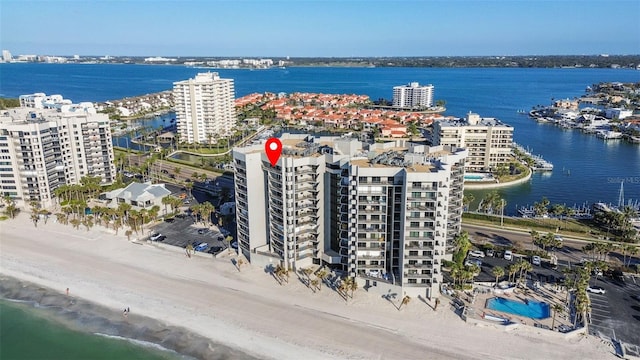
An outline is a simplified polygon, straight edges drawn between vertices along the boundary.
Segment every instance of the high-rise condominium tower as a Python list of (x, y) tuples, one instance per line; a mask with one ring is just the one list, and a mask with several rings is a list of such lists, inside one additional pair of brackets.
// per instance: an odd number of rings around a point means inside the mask
[(469, 154), (466, 164), (466, 172), (483, 172), (490, 171), (503, 164), (508, 164), (512, 161), (513, 127), (494, 118), (482, 118), (477, 114), (469, 112), (465, 119), (446, 121), (436, 121), (433, 125), (432, 144), (468, 148)]
[(0, 195), (10, 197), (19, 202), (37, 201), (46, 208), (54, 203), (54, 190), (62, 185), (79, 184), (82, 177), (87, 176), (99, 177), (102, 184), (114, 183), (116, 175), (112, 142), (109, 120), (107, 114), (97, 114), (91, 103), (74, 104), (58, 95), (48, 97), (44, 94), (20, 95), (21, 104), (29, 104), (19, 108), (4, 110), (0, 113)]
[(174, 97), (178, 134), (180, 142), (209, 144), (216, 141), (216, 139), (230, 135), (231, 131), (236, 122), (234, 84), (233, 79), (221, 79), (217, 73), (198, 73), (195, 78), (174, 83), (173, 93)]
[(322, 137), (318, 138), (286, 134), (282, 136), (283, 152), (277, 164), (272, 167), (264, 153), (264, 144), (234, 149), (233, 154), (236, 171), (236, 210), (239, 251), (257, 266), (282, 265), (293, 270), (314, 265), (327, 265), (357, 279), (362, 285), (387, 294), (388, 290), (412, 296), (436, 297), (442, 278), (440, 267), (446, 256), (447, 245), (460, 230), (461, 223), (465, 150), (445, 147), (432, 147), (400, 141), (369, 145), (350, 138)]
[(393, 89), (393, 106), (402, 108), (425, 107), (433, 107), (433, 98), (434, 86), (432, 85), (420, 86), (418, 82), (413, 82), (408, 85), (396, 86)]

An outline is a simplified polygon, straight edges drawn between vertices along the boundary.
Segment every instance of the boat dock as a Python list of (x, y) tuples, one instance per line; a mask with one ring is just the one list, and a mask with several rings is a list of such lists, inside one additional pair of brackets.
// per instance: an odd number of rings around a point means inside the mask
[(514, 148), (515, 148), (533, 160), (533, 163), (531, 167), (532, 171), (552, 171), (554, 167), (552, 163), (548, 161), (543, 159), (541, 155), (533, 155), (529, 149), (526, 149), (522, 146), (518, 144), (514, 143)]

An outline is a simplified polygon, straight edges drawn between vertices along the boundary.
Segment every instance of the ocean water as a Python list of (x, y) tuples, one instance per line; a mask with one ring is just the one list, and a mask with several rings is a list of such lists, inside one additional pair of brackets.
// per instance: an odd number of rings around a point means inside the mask
[[(189, 78), (202, 71), (218, 71), (221, 77), (234, 79), (237, 98), (253, 92), (310, 92), (366, 94), (372, 99), (391, 98), (393, 86), (416, 81), (425, 84), (433, 84), (435, 88), (434, 97), (446, 101), (446, 114), (461, 117), (471, 110), (485, 117), (495, 117), (515, 127), (514, 140), (556, 165), (553, 173), (535, 174), (530, 182), (498, 190), (507, 201), (505, 214), (515, 214), (517, 206), (531, 205), (545, 196), (553, 203), (563, 203), (571, 206), (602, 201), (617, 204), (622, 181), (625, 201), (640, 201), (640, 146), (620, 141), (604, 141), (593, 136), (544, 124), (539, 124), (525, 116), (518, 114), (518, 110), (528, 110), (537, 105), (549, 105), (553, 99), (580, 97), (584, 92), (586, 87), (599, 82), (640, 82), (640, 71), (625, 69), (603, 69), (445, 68), (295, 68), (258, 70), (202, 69), (179, 66), (145, 65), (63, 64), (0, 64), (0, 96), (16, 97), (21, 94), (37, 92), (58, 93), (74, 101), (105, 101), (171, 89), (173, 82)], [(473, 190), (476, 199), (480, 199), (486, 192)]]
[(93, 334), (77, 331), (67, 327), (54, 319), (51, 314), (28, 303), (0, 300), (0, 360), (25, 359), (35, 360), (78, 359), (106, 360), (123, 359), (158, 360), (182, 359), (176, 352), (165, 350), (160, 350), (158, 346), (150, 343), (138, 342), (110, 336)]

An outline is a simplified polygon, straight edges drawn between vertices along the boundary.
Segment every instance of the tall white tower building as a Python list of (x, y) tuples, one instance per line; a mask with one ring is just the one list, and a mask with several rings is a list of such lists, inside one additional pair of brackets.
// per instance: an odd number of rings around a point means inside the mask
[(208, 144), (217, 138), (228, 136), (236, 123), (234, 83), (233, 79), (221, 79), (217, 72), (199, 73), (195, 78), (174, 83), (173, 95), (174, 95), (178, 135), (181, 142), (196, 143)]
[(11, 62), (13, 59), (11, 52), (8, 50), (2, 50), (2, 60), (5, 62)]
[(434, 86), (432, 85), (420, 86), (418, 82), (413, 82), (408, 85), (396, 86), (393, 89), (393, 106), (396, 107), (408, 108), (417, 107), (433, 107), (433, 98)]
[(357, 279), (362, 287), (385, 294), (389, 291), (412, 296), (437, 297), (442, 279), (440, 268), (446, 256), (447, 245), (460, 230), (466, 150), (441, 146), (431, 147), (399, 141), (382, 144), (365, 145), (354, 139), (331, 137), (310, 138), (305, 135), (286, 134), (281, 137), (283, 152), (277, 164), (273, 167), (265, 156), (263, 144), (233, 149), (235, 169), (237, 236), (239, 251), (253, 264), (260, 267), (281, 265), (295, 270), (314, 265), (325, 265)]
[(99, 177), (102, 185), (112, 184), (116, 178), (112, 140), (108, 116), (104, 114), (97, 114), (91, 103), (73, 104), (69, 101), (55, 102), (59, 95), (50, 97), (40, 94), (20, 96), (21, 101), (28, 102), (28, 106), (5, 110), (0, 115), (0, 196), (8, 196), (19, 202), (26, 204), (31, 201), (39, 201), (43, 207), (54, 205), (54, 190), (63, 185), (79, 184), (82, 177), (87, 176)]

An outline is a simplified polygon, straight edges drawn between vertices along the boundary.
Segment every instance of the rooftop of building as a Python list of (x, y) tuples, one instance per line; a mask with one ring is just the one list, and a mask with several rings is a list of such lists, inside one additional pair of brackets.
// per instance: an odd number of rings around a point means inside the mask
[[(70, 108), (66, 107), (60, 108), (35, 108), (25, 107), (13, 108), (0, 111), (0, 123), (5, 125), (10, 124), (19, 125), (32, 123), (52, 121), (56, 119), (90, 115), (94, 116), (97, 115), (95, 111), (88, 111), (80, 106), (75, 108)], [(107, 121), (109, 117), (105, 114), (98, 114), (103, 116)]]
[[(283, 145), (282, 156), (302, 158), (303, 157), (318, 157), (324, 154), (342, 155), (347, 157), (351, 163), (362, 167), (385, 168), (408, 168), (412, 171), (427, 172), (437, 168), (440, 160), (444, 157), (456, 154), (463, 150), (446, 146), (428, 146), (403, 140), (398, 140), (373, 144), (364, 144), (356, 139), (348, 137), (333, 137), (329, 136), (317, 137), (301, 134), (283, 134), (280, 138)], [(244, 153), (255, 153), (264, 151), (264, 144), (257, 144), (247, 147), (235, 149)]]
[(495, 127), (499, 126), (512, 128), (512, 126), (504, 123), (500, 120), (496, 118), (482, 118), (477, 114), (469, 112), (466, 118), (461, 118), (451, 119), (443, 121), (437, 123), (442, 127), (446, 126), (453, 127), (468, 127), (472, 126), (481, 127)]

